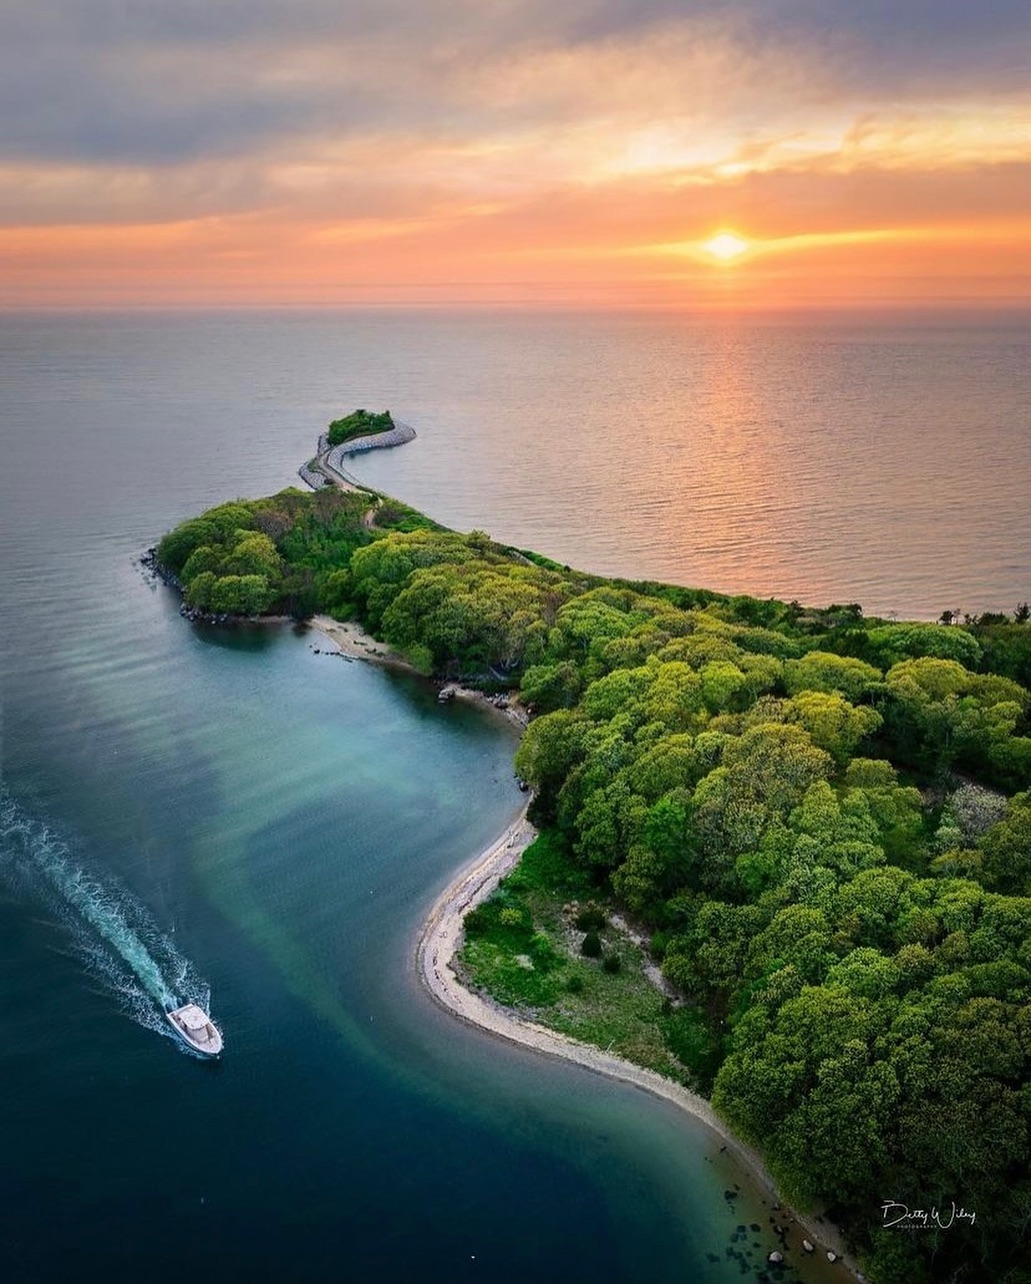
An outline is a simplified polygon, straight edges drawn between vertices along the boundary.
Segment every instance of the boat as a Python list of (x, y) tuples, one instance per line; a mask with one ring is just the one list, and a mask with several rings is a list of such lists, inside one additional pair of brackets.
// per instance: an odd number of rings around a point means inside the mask
[(221, 1053), (223, 1046), (223, 1037), (206, 1012), (195, 1004), (188, 1003), (175, 1009), (166, 1011), (166, 1017), (179, 1037), (190, 1047), (204, 1056), (216, 1057)]

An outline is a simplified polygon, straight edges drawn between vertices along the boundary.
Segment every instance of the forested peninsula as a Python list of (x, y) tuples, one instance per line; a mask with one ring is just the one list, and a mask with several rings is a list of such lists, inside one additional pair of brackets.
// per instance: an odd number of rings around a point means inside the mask
[[(856, 604), (818, 608), (655, 583), (602, 579), (496, 542), (484, 533), (456, 534), (396, 500), (361, 490), (329, 488), (224, 504), (178, 526), (159, 543), (156, 562), (194, 612), (355, 619), (425, 674), (516, 696), (535, 714), (516, 755), (516, 770), (534, 789), (530, 815), (542, 833), (492, 898), (468, 917), (464, 967), (503, 1001), (700, 1089), (737, 1134), (761, 1151), (785, 1196), (804, 1207), (823, 1206), (855, 1242), (868, 1277), (880, 1284), (946, 1280), (1029, 1282), (1031, 1085), (1031, 628), (1026, 605), (1013, 613), (931, 624), (866, 619)], [(660, 966), (666, 991), (627, 994), (631, 937), (643, 942), (644, 963)], [(924, 1229), (886, 1224), (885, 1200), (940, 1215)], [(954, 1205), (976, 1216), (948, 1222)]]

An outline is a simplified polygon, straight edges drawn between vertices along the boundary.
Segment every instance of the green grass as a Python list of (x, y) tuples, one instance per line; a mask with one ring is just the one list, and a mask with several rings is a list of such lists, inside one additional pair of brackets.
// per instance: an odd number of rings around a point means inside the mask
[(524, 852), (518, 865), (502, 884), (509, 892), (524, 896), (534, 893), (544, 893), (549, 900), (564, 896), (568, 899), (586, 899), (592, 895), (594, 884), (588, 872), (573, 863), (554, 833), (549, 831), (539, 835)]
[[(446, 533), (448, 529), (410, 506), (390, 497), (381, 496), (381, 502), (376, 510), (375, 525), (381, 529), (390, 529), (408, 533), (418, 529), (423, 529)], [(379, 492), (369, 492), (375, 494)]]
[[(570, 905), (597, 902), (598, 892), (587, 872), (574, 865), (552, 834), (539, 836), (489, 900), (465, 917), (466, 940), (457, 961), (468, 982), (519, 1014), (558, 1031), (689, 1084), (697, 1082), (687, 1065), (696, 1065), (704, 1052), (704, 1026), (699, 1018), (672, 1012), (645, 972), (642, 950), (610, 927), (601, 929), (603, 957), (587, 959), (578, 951), (585, 932), (576, 927)], [(605, 970), (603, 958), (618, 954), (621, 965), (615, 973)], [(686, 1055), (686, 1065), (674, 1053), (674, 1048)]]

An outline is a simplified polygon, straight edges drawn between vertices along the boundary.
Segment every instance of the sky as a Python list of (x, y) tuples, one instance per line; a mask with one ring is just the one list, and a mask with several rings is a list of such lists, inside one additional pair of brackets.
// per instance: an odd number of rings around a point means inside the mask
[(903, 306), (1012, 308), (1031, 305), (1031, 7), (1023, 0), (247, 0), (0, 0), (0, 308), (377, 304), (456, 304), (713, 309)]

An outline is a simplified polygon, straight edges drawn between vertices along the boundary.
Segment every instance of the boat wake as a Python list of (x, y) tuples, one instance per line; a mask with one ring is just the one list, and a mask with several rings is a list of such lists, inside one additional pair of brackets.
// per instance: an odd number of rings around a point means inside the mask
[(0, 877), (19, 898), (41, 903), (65, 931), (76, 956), (82, 960), (88, 972), (102, 983), (104, 990), (116, 996), (123, 1011), (142, 1026), (172, 1040), (188, 1055), (197, 1055), (180, 1043), (163, 1013), (188, 1001), (208, 1010), (210, 988), (166, 934), (162, 933), (142, 904), (123, 887), (83, 866), (65, 841), (46, 824), (26, 814), (6, 793), (0, 793)]

